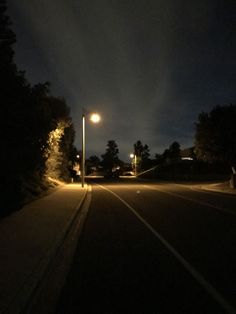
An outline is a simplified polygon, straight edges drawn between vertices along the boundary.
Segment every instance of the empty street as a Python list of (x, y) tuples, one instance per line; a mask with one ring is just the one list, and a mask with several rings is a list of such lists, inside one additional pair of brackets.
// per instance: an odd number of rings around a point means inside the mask
[(88, 182), (91, 186), (88, 216), (82, 233), (79, 239), (72, 266), (70, 270), (57, 307), (57, 313), (192, 313), (235, 313), (236, 297), (235, 267), (236, 263), (236, 196), (203, 190), (196, 186), (180, 184), (140, 181), (132, 179), (122, 179), (116, 182), (92, 179)]

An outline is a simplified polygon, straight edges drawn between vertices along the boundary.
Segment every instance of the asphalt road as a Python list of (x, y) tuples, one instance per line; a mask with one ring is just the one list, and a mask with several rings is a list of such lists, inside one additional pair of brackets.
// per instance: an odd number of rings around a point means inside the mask
[(217, 193), (190, 189), (192, 187), (178, 184), (141, 182), (130, 179), (117, 182), (108, 182), (102, 181), (92, 182), (92, 197), (88, 217), (78, 243), (71, 269), (69, 273), (57, 307), (57, 313), (110, 313), (135, 313), (201, 314), (236, 313), (236, 197)]

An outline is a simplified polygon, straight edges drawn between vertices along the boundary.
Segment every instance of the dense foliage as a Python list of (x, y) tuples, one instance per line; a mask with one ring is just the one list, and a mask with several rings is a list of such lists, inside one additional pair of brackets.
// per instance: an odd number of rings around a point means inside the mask
[[(47, 175), (58, 179), (68, 179), (69, 175), (68, 165), (73, 149), (74, 130), (69, 113), (69, 109), (64, 99), (53, 97), (50, 93), (50, 87), (49, 83), (39, 84), (32, 86), (27, 81), (23, 72), (19, 71), (14, 61), (14, 52), (13, 45), (15, 42), (15, 35), (10, 28), (11, 24), (9, 19), (6, 15), (6, 6), (5, 1), (0, 0), (0, 78), (1, 86), (0, 107), (1, 125), (0, 129), (1, 141), (1, 193), (3, 197), (1, 201), (1, 205), (2, 211), (8, 208), (18, 207), (23, 203), (31, 196), (42, 192), (42, 189), (47, 189)], [(54, 159), (58, 171), (52, 171)], [(59, 135), (53, 139), (55, 132)]]
[(210, 113), (202, 112), (199, 116), (196, 125), (195, 147), (195, 151), (198, 158), (206, 161), (213, 162), (221, 162), (228, 166), (235, 167), (236, 165), (236, 105), (229, 105), (227, 106), (217, 106), (212, 109)]
[(152, 166), (152, 163), (150, 159), (150, 150), (147, 144), (143, 145), (141, 141), (139, 139), (134, 145), (134, 154), (136, 157), (136, 171), (139, 172), (146, 170)]
[(118, 170), (122, 163), (119, 159), (118, 155), (119, 153), (119, 151), (118, 146), (114, 140), (109, 140), (107, 144), (107, 146), (105, 154), (102, 155), (102, 160), (101, 165), (102, 165), (106, 175), (109, 176), (113, 176), (117, 174), (117, 170)]
[(170, 145), (168, 149), (166, 149), (163, 153), (163, 160), (167, 163), (171, 163), (179, 161), (181, 158), (180, 152), (181, 152), (180, 148), (180, 144), (179, 143), (175, 141)]

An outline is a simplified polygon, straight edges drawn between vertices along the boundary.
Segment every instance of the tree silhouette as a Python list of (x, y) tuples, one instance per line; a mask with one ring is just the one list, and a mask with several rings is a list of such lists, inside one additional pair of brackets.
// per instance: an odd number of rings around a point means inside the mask
[(9, 64), (15, 71), (15, 65), (13, 62), (14, 51), (12, 47), (12, 46), (16, 41), (16, 37), (14, 32), (10, 29), (11, 23), (10, 18), (5, 14), (7, 9), (6, 2), (5, 0), (1, 0), (0, 3), (0, 67), (1, 73), (4, 69), (8, 71), (9, 71)]
[(152, 163), (149, 157), (150, 157), (150, 150), (147, 144), (143, 145), (141, 141), (139, 139), (134, 145), (134, 153), (136, 156), (136, 167), (138, 172), (150, 168)]
[(179, 143), (175, 141), (170, 145), (168, 149), (165, 149), (162, 156), (165, 163), (171, 163), (179, 161), (181, 158), (180, 151), (180, 145)]
[(87, 159), (87, 160), (91, 167), (97, 167), (99, 166), (101, 162), (98, 156), (94, 155), (93, 155), (91, 156)]
[(86, 161), (86, 173), (89, 174), (93, 172), (94, 170), (98, 170), (99, 165), (100, 167), (101, 162), (98, 156), (94, 155), (90, 156)]
[(13, 45), (16, 39), (14, 32), (10, 29), (11, 23), (9, 18), (6, 14), (6, 1), (0, 0), (0, 79), (1, 93), (0, 98), (1, 102), (0, 111), (1, 122), (0, 124), (1, 148), (0, 161), (2, 166), (0, 185), (2, 197), (0, 205), (3, 209), (18, 207), (26, 201), (28, 197), (37, 194), (47, 187), (46, 177), (48, 168), (47, 159), (53, 154), (49, 152), (51, 132), (57, 132), (59, 125), (64, 127), (58, 142), (57, 158), (57, 162), (59, 169), (58, 176), (63, 179), (67, 179), (69, 174), (68, 167), (72, 155), (73, 147), (74, 131), (69, 114), (69, 108), (64, 99), (51, 96), (49, 83), (38, 84), (32, 87), (25, 78), (24, 72), (18, 70), (13, 58), (14, 54)]
[(207, 161), (211, 162), (218, 161), (222, 162), (228, 166), (235, 167), (236, 165), (236, 105), (226, 105), (224, 106), (217, 106), (212, 109), (209, 113), (203, 112), (199, 114), (198, 121), (196, 124), (195, 145), (195, 151), (198, 158)]
[[(30, 133), (26, 131), (26, 127), (24, 121), (29, 103), (30, 88), (24, 77), (23, 73), (18, 71), (13, 59), (14, 54), (13, 45), (15, 42), (15, 34), (10, 28), (11, 23), (9, 18), (6, 14), (6, 1), (0, 1), (0, 80), (1, 91), (0, 100), (1, 100), (0, 113), (1, 120), (0, 127), (1, 148), (0, 160), (2, 168), (1, 169), (1, 180), (0, 185), (2, 197), (1, 204), (3, 208), (7, 206), (14, 207), (20, 203), (22, 198), (21, 194), (22, 186), (22, 176), (26, 168), (22, 161), (26, 155), (22, 147), (22, 142), (27, 142)], [(14, 198), (8, 196), (10, 192), (14, 194)]]
[(175, 142), (172, 143), (169, 148), (169, 158), (172, 159), (170, 160), (174, 162), (180, 160), (180, 145), (179, 143), (175, 141)]
[(102, 155), (102, 161), (101, 163), (105, 171), (108, 176), (112, 176), (112, 174), (116, 172), (116, 169), (119, 165), (120, 167), (121, 162), (118, 157), (119, 151), (118, 146), (114, 140), (109, 140), (107, 144), (107, 146), (105, 154)]

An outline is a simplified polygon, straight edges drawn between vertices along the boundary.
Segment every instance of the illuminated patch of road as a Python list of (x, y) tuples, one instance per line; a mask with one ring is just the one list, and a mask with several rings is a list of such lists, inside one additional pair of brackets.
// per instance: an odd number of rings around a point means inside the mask
[(104, 186), (97, 184), (101, 188), (105, 190), (121, 201), (138, 219), (168, 250), (178, 261), (185, 269), (202, 287), (228, 314), (236, 314), (236, 311), (220, 293), (201, 275), (192, 265), (188, 263), (182, 255), (173, 247), (154, 229), (141, 215), (137, 213), (137, 211), (122, 198), (117, 194), (108, 188)]

